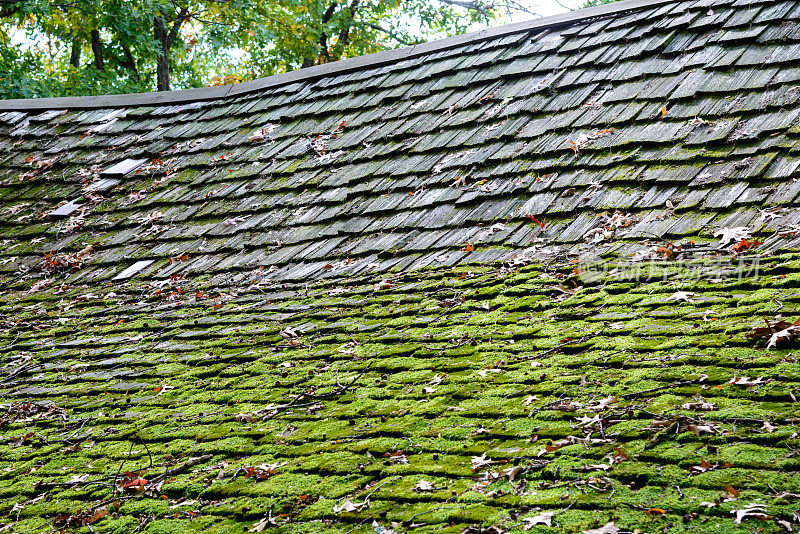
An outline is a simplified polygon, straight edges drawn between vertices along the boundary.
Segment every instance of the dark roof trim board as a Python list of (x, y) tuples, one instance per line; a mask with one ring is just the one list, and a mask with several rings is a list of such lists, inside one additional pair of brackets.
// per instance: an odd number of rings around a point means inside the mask
[(487, 29), (418, 45), (371, 54), (289, 72), (238, 84), (224, 86), (197, 88), (164, 92), (139, 93), (135, 94), (0, 100), (0, 111), (29, 111), (61, 109), (90, 109), (152, 105), (184, 104), (238, 96), (266, 89), (350, 72), (368, 68), (373, 68), (473, 43), (531, 30), (553, 30), (582, 21), (600, 17), (615, 15), (670, 3), (676, 0), (624, 0), (617, 2), (547, 17)]

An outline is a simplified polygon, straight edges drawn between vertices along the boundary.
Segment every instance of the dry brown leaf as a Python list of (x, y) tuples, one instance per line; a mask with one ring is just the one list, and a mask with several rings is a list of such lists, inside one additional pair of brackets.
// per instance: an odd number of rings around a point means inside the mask
[(552, 526), (552, 518), (555, 512), (543, 512), (528, 518), (524, 518), (521, 520), (525, 523), (524, 530), (530, 530), (533, 526), (541, 524), (550, 527)]
[(582, 530), (582, 534), (618, 534), (619, 528), (612, 522), (610, 522), (597, 529)]

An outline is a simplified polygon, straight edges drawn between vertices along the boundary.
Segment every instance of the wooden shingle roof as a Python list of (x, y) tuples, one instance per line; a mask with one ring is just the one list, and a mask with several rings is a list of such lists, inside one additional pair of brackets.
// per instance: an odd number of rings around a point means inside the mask
[(13, 532), (90, 527), (96, 531), (457, 532), (753, 532), (783, 532), (798, 528), (800, 366), (794, 353), (800, 274), (800, 1), (745, 0), (629, 1), (228, 87), (161, 94), (0, 102), (0, 436), (0, 513)]

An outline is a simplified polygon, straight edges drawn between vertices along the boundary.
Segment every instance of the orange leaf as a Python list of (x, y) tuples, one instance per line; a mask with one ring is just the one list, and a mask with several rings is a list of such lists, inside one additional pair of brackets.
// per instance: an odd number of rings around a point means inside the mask
[(668, 112), (667, 106), (665, 104), (661, 110), (661, 114), (662, 118), (667, 116)]
[(530, 219), (537, 224), (542, 228), (545, 228), (546, 218), (545, 216), (541, 221), (534, 216), (526, 214), (525, 216)]
[(650, 515), (657, 515), (662, 516), (666, 514), (665, 510), (657, 508), (652, 508), (646, 511), (646, 513)]
[(749, 249), (763, 244), (763, 242), (756, 239), (750, 241), (743, 239), (742, 241), (732, 246), (732, 250), (737, 253), (743, 252)]
[(460, 250), (466, 252), (470, 253), (474, 251), (475, 250), (475, 246), (474, 242), (472, 243), (467, 243), (465, 248), (464, 248)]

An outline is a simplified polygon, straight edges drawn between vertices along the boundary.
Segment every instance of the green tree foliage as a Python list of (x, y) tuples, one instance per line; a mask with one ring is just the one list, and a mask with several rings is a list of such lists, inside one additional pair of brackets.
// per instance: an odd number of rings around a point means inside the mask
[(526, 10), (515, 0), (77, 0), (0, 0), (0, 98), (20, 98), (151, 91), (237, 82), (424, 41), (433, 36), (460, 34), (472, 25), (486, 23), (511, 10)]

